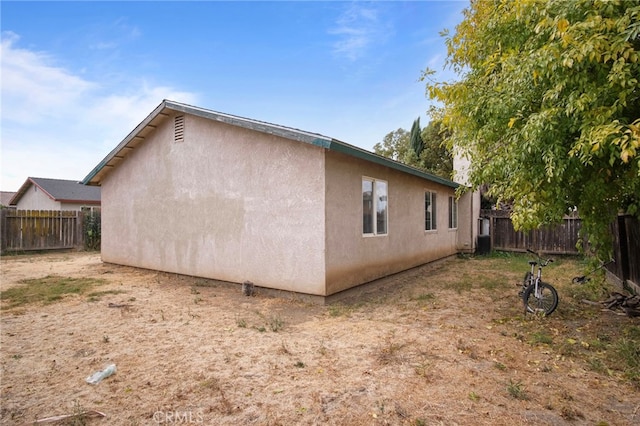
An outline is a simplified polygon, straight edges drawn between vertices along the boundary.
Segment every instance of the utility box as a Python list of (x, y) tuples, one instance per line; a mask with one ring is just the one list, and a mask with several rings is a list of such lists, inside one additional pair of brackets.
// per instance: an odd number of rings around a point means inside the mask
[(477, 245), (477, 249), (476, 253), (479, 255), (485, 255), (490, 254), (491, 250), (491, 239), (490, 235), (480, 235), (476, 238), (478, 238)]

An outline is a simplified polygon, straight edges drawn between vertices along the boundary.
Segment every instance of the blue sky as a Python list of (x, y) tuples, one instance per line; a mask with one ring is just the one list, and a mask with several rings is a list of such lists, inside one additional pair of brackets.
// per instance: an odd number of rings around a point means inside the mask
[(0, 2), (1, 28), (1, 191), (16, 191), (28, 176), (81, 180), (141, 121), (164, 99), (323, 134), (369, 150), (388, 133), (399, 128), (408, 129), (418, 115), (426, 125), (429, 102), (425, 95), (425, 84), (417, 80), (427, 66), (437, 71), (436, 79), (453, 79), (452, 72), (443, 69), (447, 49), (439, 33), (446, 28), (453, 30), (469, 1), (309, 2), (158, 2)]

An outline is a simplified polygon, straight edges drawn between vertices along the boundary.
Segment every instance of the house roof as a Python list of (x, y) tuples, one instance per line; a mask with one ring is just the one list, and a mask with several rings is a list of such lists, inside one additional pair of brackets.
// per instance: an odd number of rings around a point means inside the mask
[(111, 169), (115, 167), (133, 150), (144, 141), (147, 136), (164, 120), (169, 117), (171, 111), (181, 112), (243, 128), (278, 136), (288, 139), (310, 144), (334, 151), (344, 153), (348, 155), (410, 174), (453, 188), (458, 188), (459, 184), (432, 174), (428, 173), (335, 139), (319, 134), (279, 125), (218, 112), (168, 100), (164, 101), (157, 107), (94, 168), (82, 181), (85, 185), (100, 185), (103, 178)]
[(0, 205), (4, 206), (8, 206), (10, 205), (10, 201), (13, 197), (15, 194), (15, 192), (4, 191), (0, 191)]
[(16, 205), (22, 197), (31, 186), (36, 186), (45, 194), (54, 201), (69, 203), (100, 204), (101, 201), (100, 188), (92, 186), (85, 185), (80, 182), (73, 180), (50, 179), (46, 178), (29, 177), (25, 182), (10, 200), (10, 205)]

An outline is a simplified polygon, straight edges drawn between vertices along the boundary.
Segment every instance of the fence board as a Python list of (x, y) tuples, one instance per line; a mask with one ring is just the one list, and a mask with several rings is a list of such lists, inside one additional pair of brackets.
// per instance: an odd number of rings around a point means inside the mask
[(610, 230), (613, 237), (613, 259), (614, 261), (606, 265), (606, 269), (614, 275), (618, 279), (620, 284), (624, 283), (627, 267), (626, 250), (622, 245), (625, 240), (626, 242), (626, 231), (623, 220), (622, 222), (620, 217), (618, 220), (614, 221), (610, 224)]
[(621, 215), (611, 226), (611, 231), (614, 239), (613, 246), (613, 261), (607, 265), (607, 270), (615, 276), (619, 282), (630, 287), (636, 292), (640, 292), (640, 222), (636, 217), (629, 215)]
[(580, 238), (581, 222), (580, 218), (576, 216), (565, 216), (562, 222), (558, 225), (525, 232), (515, 230), (508, 212), (493, 210), (481, 210), (481, 216), (490, 219), (490, 232), (492, 249), (507, 251), (524, 251), (528, 249), (547, 253), (562, 254), (579, 254), (576, 245)]
[(629, 275), (627, 279), (633, 282), (636, 286), (640, 286), (640, 221), (636, 218), (632, 216), (625, 216), (625, 224), (627, 236), (627, 246), (629, 269)]
[(82, 223), (82, 212), (76, 211), (45, 211), (1, 209), (2, 218), (1, 222), (2, 226), (2, 252), (9, 251), (19, 251), (76, 248), (82, 247), (83, 241), (81, 229)]
[[(580, 239), (581, 221), (578, 216), (565, 216), (561, 224), (554, 226), (527, 232), (515, 231), (508, 212), (492, 210), (481, 210), (481, 217), (490, 219), (490, 232), (491, 248), (495, 250), (512, 251), (524, 251), (528, 249), (547, 253), (560, 254), (580, 254), (576, 246)], [(614, 262), (608, 263), (606, 269), (617, 278), (620, 283), (627, 285), (640, 293), (640, 222), (636, 217), (629, 215), (621, 215), (611, 225), (610, 229), (614, 239), (613, 244), (613, 252)]]

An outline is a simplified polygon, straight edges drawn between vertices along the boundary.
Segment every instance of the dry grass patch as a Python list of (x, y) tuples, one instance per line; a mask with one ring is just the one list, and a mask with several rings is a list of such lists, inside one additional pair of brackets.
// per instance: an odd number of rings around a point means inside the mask
[[(627, 318), (581, 302), (584, 297), (598, 301), (601, 284), (577, 288), (570, 280), (582, 272), (583, 264), (574, 258), (558, 258), (545, 272), (545, 280), (559, 289), (560, 306), (549, 318), (525, 317), (517, 287), (528, 268), (528, 256), (497, 254), (485, 257), (464, 257), (410, 270), (361, 289), (353, 299), (326, 306), (268, 297), (257, 290), (254, 297), (244, 296), (239, 285), (102, 264), (97, 254), (72, 254), (65, 260), (55, 256), (3, 259), (0, 365), (2, 369), (0, 424), (26, 424), (43, 417), (74, 413), (73, 400), (84, 410), (106, 411), (109, 424), (150, 424), (159, 412), (163, 419), (190, 416), (204, 424), (256, 424), (396, 425), (593, 424), (637, 425), (640, 420), (638, 373), (640, 332), (639, 319)], [(34, 289), (43, 279), (50, 286), (65, 287), (61, 297), (51, 295), (29, 298), (15, 309), (5, 309), (20, 298), (7, 291), (13, 288)], [(84, 383), (84, 377), (110, 363), (117, 363), (118, 373), (94, 387)], [(107, 300), (124, 291), (124, 300)]]
[(18, 282), (22, 284), (0, 292), (0, 297), (3, 301), (2, 305), (2, 309), (9, 309), (30, 304), (39, 303), (52, 303), (61, 300), (64, 296), (73, 294), (78, 295), (84, 294), (95, 287), (106, 283), (106, 280), (92, 277), (80, 278), (63, 277), (56, 275), (48, 275), (42, 278), (23, 279)]

